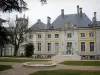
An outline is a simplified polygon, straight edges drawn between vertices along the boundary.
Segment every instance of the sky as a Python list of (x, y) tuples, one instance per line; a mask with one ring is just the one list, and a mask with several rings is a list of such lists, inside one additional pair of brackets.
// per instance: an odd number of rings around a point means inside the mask
[(23, 15), (24, 14), (29, 17), (29, 26), (31, 26), (39, 19), (46, 24), (47, 22), (47, 16), (50, 16), (51, 18), (51, 24), (61, 13), (61, 9), (64, 9), (64, 13), (67, 14), (73, 14), (77, 13), (77, 8), (76, 6), (78, 5), (83, 8), (83, 12), (87, 14), (86, 15), (90, 18), (91, 21), (93, 16), (94, 16), (93, 13), (96, 12), (97, 12), (97, 20), (99, 20), (100, 22), (100, 0), (47, 0), (47, 4), (43, 5), (40, 3), (40, 0), (23, 0), (26, 1), (29, 9), (28, 11), (24, 11), (23, 13), (14, 12), (10, 13), (0, 13), (0, 17), (4, 19), (9, 19), (13, 21), (13, 19), (14, 21), (17, 14), (19, 17), (22, 17)]

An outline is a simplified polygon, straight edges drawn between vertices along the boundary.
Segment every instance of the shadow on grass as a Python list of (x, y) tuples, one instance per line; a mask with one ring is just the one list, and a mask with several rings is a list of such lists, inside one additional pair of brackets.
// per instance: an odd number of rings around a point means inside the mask
[(7, 69), (12, 69), (12, 66), (10, 65), (0, 65), (0, 71), (9, 70)]

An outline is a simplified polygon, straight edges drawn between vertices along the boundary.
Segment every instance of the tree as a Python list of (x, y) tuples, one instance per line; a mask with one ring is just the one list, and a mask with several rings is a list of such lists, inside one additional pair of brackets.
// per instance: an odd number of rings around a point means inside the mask
[(24, 36), (26, 29), (27, 31), (28, 25), (28, 17), (26, 20), (25, 17), (23, 18), (16, 18), (16, 19), (15, 23), (11, 23), (8, 25), (13, 25), (9, 27), (10, 35), (10, 42), (14, 47), (14, 56), (17, 56), (17, 53), (19, 49), (19, 47), (21, 44), (21, 42), (22, 44), (24, 40)]
[(8, 38), (9, 34), (6, 28), (0, 25), (0, 51), (1, 55), (0, 53), (1, 57), (2, 55), (3, 48), (6, 47), (4, 46), (10, 42), (10, 39)]
[(14, 10), (20, 12), (24, 11), (22, 10), (27, 10), (26, 6), (27, 8), (27, 3), (23, 0), (0, 0), (0, 11), (7, 12), (12, 12)]
[[(24, 0), (0, 0), (0, 11), (2, 11), (2, 12), (8, 12), (11, 13), (14, 9), (15, 11), (22, 12), (23, 10), (27, 10), (28, 8), (27, 8), (27, 3)], [(0, 20), (0, 39), (1, 41), (0, 41), (0, 48), (1, 48), (1, 52), (2, 52), (2, 47), (4, 47), (5, 43), (7, 43), (9, 41), (7, 40), (8, 35), (5, 34), (8, 33), (7, 30), (3, 26), (1, 26), (2, 22), (1, 22), (2, 20)], [(1, 19), (1, 18), (0, 18)], [(3, 31), (2, 31), (3, 30)], [(11, 36), (11, 35), (10, 35)], [(5, 38), (4, 38), (5, 37)], [(2, 39), (2, 40), (1, 39)], [(1, 55), (2, 55), (2, 54)]]
[(34, 45), (30, 43), (26, 45), (25, 50), (25, 56), (28, 57), (32, 56), (34, 54), (33, 50), (34, 52)]

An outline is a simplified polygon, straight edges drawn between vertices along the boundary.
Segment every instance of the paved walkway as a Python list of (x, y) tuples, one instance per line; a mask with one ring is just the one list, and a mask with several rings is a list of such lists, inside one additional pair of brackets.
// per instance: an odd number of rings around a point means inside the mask
[(34, 72), (42, 70), (52, 70), (65, 69), (79, 70), (100, 70), (100, 66), (71, 66), (59, 64), (55, 67), (49, 68), (35, 68), (25, 67), (21, 64), (23, 63), (14, 63), (4, 62), (0, 62), (0, 64), (7, 64), (5, 65), (9, 64), (7, 65), (12, 65), (13, 69), (6, 70), (4, 71), (0, 71), (0, 75), (27, 75)]

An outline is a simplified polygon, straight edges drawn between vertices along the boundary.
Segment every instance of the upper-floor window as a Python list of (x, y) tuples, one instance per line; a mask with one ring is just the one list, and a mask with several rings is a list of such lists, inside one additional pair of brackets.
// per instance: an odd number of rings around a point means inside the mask
[(29, 39), (32, 39), (33, 37), (33, 35), (31, 34), (29, 34)]
[(67, 42), (67, 47), (72, 47), (72, 42)]
[(90, 42), (90, 52), (94, 51), (94, 42)]
[(41, 36), (42, 35), (38, 34), (38, 38), (41, 38)]
[(41, 43), (38, 43), (38, 51), (41, 51)]
[(59, 34), (55, 34), (55, 38), (59, 38)]
[(94, 37), (94, 32), (90, 32), (89, 35), (90, 37)]
[(81, 51), (85, 51), (85, 42), (81, 42)]
[(48, 38), (51, 38), (51, 34), (48, 34)]
[(69, 32), (67, 35), (68, 38), (71, 38), (72, 36), (71, 32), (70, 34)]
[(81, 37), (85, 37), (85, 33), (81, 33)]

